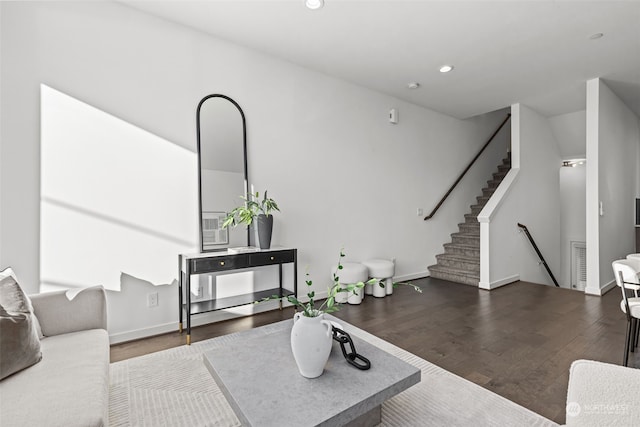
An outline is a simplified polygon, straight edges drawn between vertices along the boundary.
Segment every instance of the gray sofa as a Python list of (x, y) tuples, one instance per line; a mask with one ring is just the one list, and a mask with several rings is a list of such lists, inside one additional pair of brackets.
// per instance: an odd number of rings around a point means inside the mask
[(44, 336), (41, 340), (42, 360), (34, 365), (0, 381), (0, 426), (108, 426), (109, 371), (109, 342), (107, 328), (106, 294), (102, 286), (84, 289), (70, 301), (64, 291), (39, 294), (30, 297)]

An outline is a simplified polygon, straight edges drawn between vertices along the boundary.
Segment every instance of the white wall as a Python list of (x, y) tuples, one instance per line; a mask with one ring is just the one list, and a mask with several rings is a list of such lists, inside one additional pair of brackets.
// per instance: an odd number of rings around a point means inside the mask
[(156, 259), (167, 259), (186, 246), (193, 246), (194, 242), (189, 237), (197, 233), (196, 217), (184, 215), (184, 208), (197, 200), (197, 190), (192, 184), (197, 175), (196, 156), (186, 149), (142, 130), (51, 88), (43, 84), (41, 94), (41, 126), (40, 264), (41, 291), (92, 286), (96, 283), (102, 284), (110, 290), (119, 291), (123, 275), (158, 284), (172, 283), (176, 268), (175, 264), (157, 263)]
[[(557, 277), (561, 286), (571, 288), (571, 241), (586, 242), (586, 165), (577, 165), (571, 168), (559, 167), (560, 190), (561, 238), (561, 266)], [(574, 112), (550, 117), (549, 121), (559, 148), (560, 154), (563, 160), (586, 158), (586, 109)]]
[(548, 119), (558, 144), (560, 154), (563, 159), (584, 158), (586, 151), (586, 110), (581, 110), (574, 112), (553, 116)]
[(524, 234), (519, 232), (517, 222), (527, 226), (551, 269), (557, 276), (560, 265), (560, 195), (558, 173), (560, 158), (557, 146), (548, 119), (528, 107), (517, 104), (512, 107), (512, 169), (496, 193), (503, 196), (499, 202), (495, 200), (487, 205), (479, 217), (488, 239), (483, 235), (484, 245), (481, 260), (481, 285), (485, 288), (492, 288), (518, 279), (526, 281), (554, 285), (543, 266), (538, 265), (538, 257)]
[(560, 193), (561, 239), (561, 269), (558, 273), (557, 278), (562, 287), (571, 288), (571, 242), (586, 242), (586, 165), (582, 164), (575, 167), (559, 167)]
[[(173, 144), (195, 154), (195, 108), (204, 94), (220, 93), (233, 97), (242, 107), (247, 118), (250, 181), (259, 192), (268, 189), (283, 211), (276, 216), (273, 244), (299, 247), (300, 280), (308, 266), (318, 292), (324, 290), (340, 248), (344, 246), (349, 261), (375, 257), (397, 258), (397, 277), (422, 277), (484, 184), (498, 162), (487, 155), (432, 221), (426, 222), (416, 215), (416, 207), (428, 212), (504, 117), (503, 113), (462, 121), (228, 43), (113, 3), (2, 2), (2, 120), (0, 264), (15, 267), (28, 292), (40, 291), (41, 212), (40, 89), (41, 83), (158, 138), (158, 144)], [(117, 283), (101, 283), (106, 275), (85, 278), (84, 284), (101, 284), (120, 291), (109, 292), (110, 334), (120, 340), (173, 329), (177, 322), (176, 275), (158, 279), (154, 271), (175, 270), (178, 251), (192, 252), (198, 244), (195, 230), (177, 235), (175, 254), (137, 252), (140, 273), (131, 276), (116, 257), (93, 258), (90, 251), (78, 251), (78, 266), (99, 262)], [(95, 197), (129, 210), (165, 209), (174, 202), (160, 183), (149, 183), (152, 198), (137, 199), (120, 187), (115, 191), (101, 190)], [(177, 211), (187, 230), (197, 216), (197, 201), (193, 200)], [(155, 288), (160, 294), (160, 307), (147, 309), (145, 294)], [(176, 173), (187, 182), (196, 172), (175, 163)], [(392, 125), (387, 122), (388, 109), (399, 108), (400, 124)], [(122, 244), (140, 248), (136, 233), (125, 233)], [(60, 236), (52, 245), (62, 254), (71, 249)], [(88, 235), (83, 245), (104, 245), (106, 241)], [(74, 163), (87, 161), (80, 152), (64, 161)], [(128, 156), (124, 148), (115, 155)], [(150, 199), (153, 206), (140, 206)]]
[(600, 79), (587, 80), (586, 91), (586, 153), (587, 157), (586, 180), (586, 235), (587, 247), (598, 248), (598, 250), (587, 250), (587, 282), (585, 293), (597, 295), (602, 294), (600, 282), (600, 252), (599, 247), (600, 243), (599, 220), (599, 134), (600, 110), (599, 105)]
[[(3, 97), (3, 85), (1, 84), (2, 80), (2, 73), (3, 65), (2, 67), (3, 57), (3, 44), (0, 38), (0, 99), (4, 98)], [(0, 120), (0, 165), (2, 165), (2, 144), (1, 142), (3, 138), (2, 124), (2, 120)], [(2, 210), (0, 207), (0, 243), (3, 239), (2, 234)], [(0, 244), (0, 269), (3, 269), (5, 266), (1, 264), (3, 259), (2, 252), (2, 244)], [(0, 26), (2, 22), (2, 8), (0, 5)], [(0, 171), (0, 190), (2, 187), (2, 174)], [(0, 102), (0, 117), (2, 117), (2, 102)]]
[[(637, 118), (629, 109), (607, 86), (600, 78), (587, 81), (587, 247), (599, 247), (599, 252), (587, 250), (588, 264), (586, 293), (601, 294), (613, 285), (614, 279), (611, 267), (611, 262), (635, 251), (634, 206), (637, 189), (637, 152), (640, 141), (640, 131)], [(600, 215), (600, 203), (604, 214)], [(599, 242), (597, 246), (592, 242)]]

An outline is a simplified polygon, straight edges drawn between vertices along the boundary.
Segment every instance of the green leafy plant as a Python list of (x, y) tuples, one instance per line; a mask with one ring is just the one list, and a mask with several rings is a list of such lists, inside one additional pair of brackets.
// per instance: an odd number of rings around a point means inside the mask
[(362, 288), (367, 284), (373, 284), (380, 281), (376, 279), (371, 279), (366, 282), (362, 282), (347, 284), (340, 284), (339, 279), (339, 273), (343, 268), (341, 261), (345, 255), (341, 249), (336, 270), (333, 274), (333, 284), (328, 290), (327, 298), (317, 307), (315, 307), (315, 292), (311, 289), (313, 282), (308, 278), (310, 274), (306, 273), (307, 278), (305, 282), (309, 290), (307, 294), (309, 301), (305, 303), (300, 302), (295, 295), (286, 296), (288, 301), (302, 310), (303, 315), (307, 317), (316, 317), (324, 313), (331, 313), (339, 310), (339, 304), (335, 300), (337, 295), (341, 292), (350, 292), (355, 294), (357, 290)]
[(257, 215), (263, 214), (269, 216), (274, 211), (281, 211), (274, 199), (268, 197), (266, 190), (262, 199), (260, 199), (259, 191), (246, 197), (242, 196), (240, 197), (246, 203), (242, 206), (237, 207), (228, 213), (223, 222), (222, 228), (226, 228), (230, 226), (235, 226), (242, 224), (251, 225)]
[[(394, 289), (402, 285), (412, 287), (416, 292), (421, 293), (422, 293), (422, 289), (416, 285), (413, 284), (408, 282), (394, 282), (393, 285), (392, 285)], [(379, 286), (385, 289), (385, 285), (382, 281), (378, 281)]]
[[(341, 260), (346, 256), (341, 249), (338, 261), (337, 267), (333, 274), (333, 284), (328, 290), (327, 298), (316, 308), (315, 293), (311, 288), (314, 283), (308, 278), (310, 273), (306, 273), (307, 278), (305, 282), (308, 287), (308, 291), (307, 296), (310, 300), (306, 303), (299, 301), (295, 295), (290, 295), (286, 297), (289, 302), (300, 309), (305, 317), (316, 317), (324, 313), (332, 313), (338, 311), (341, 303), (336, 302), (336, 297), (339, 293), (344, 292), (356, 294), (358, 289), (362, 289), (366, 285), (377, 285), (385, 288), (385, 286), (381, 279), (373, 278), (365, 282), (361, 282), (346, 284), (341, 284), (339, 280), (339, 273), (343, 268)], [(410, 283), (398, 282), (393, 284), (394, 288), (400, 285), (405, 285), (413, 287), (415, 291), (422, 293), (422, 289), (417, 286)], [(277, 294), (255, 302), (257, 303), (280, 298)]]

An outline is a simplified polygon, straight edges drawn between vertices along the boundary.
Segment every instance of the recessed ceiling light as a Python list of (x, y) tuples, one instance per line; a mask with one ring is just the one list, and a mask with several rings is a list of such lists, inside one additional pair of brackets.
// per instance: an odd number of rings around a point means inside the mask
[(420, 84), (417, 82), (411, 82), (406, 86), (410, 89), (416, 89), (420, 87)]
[(589, 39), (594, 40), (602, 38), (605, 35), (602, 33), (593, 33), (589, 38)]
[(306, 7), (312, 10), (316, 10), (322, 8), (324, 5), (324, 0), (305, 0), (305, 3)]
[(454, 68), (454, 66), (450, 65), (444, 65), (440, 67), (439, 71), (442, 73), (447, 73), (453, 70)]

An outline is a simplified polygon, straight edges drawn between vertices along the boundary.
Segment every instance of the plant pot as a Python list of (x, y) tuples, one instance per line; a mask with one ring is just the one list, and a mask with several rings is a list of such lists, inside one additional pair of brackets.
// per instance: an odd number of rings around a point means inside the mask
[(259, 214), (257, 217), (257, 225), (259, 245), (260, 249), (269, 249), (271, 244), (272, 231), (273, 227), (273, 216), (269, 215)]
[(332, 326), (330, 322), (324, 319), (324, 314), (314, 317), (306, 317), (300, 311), (294, 314), (294, 324), (291, 333), (291, 344), (293, 355), (299, 371), (301, 375), (307, 378), (314, 378), (318, 377), (322, 374), (330, 354), (332, 346)]

